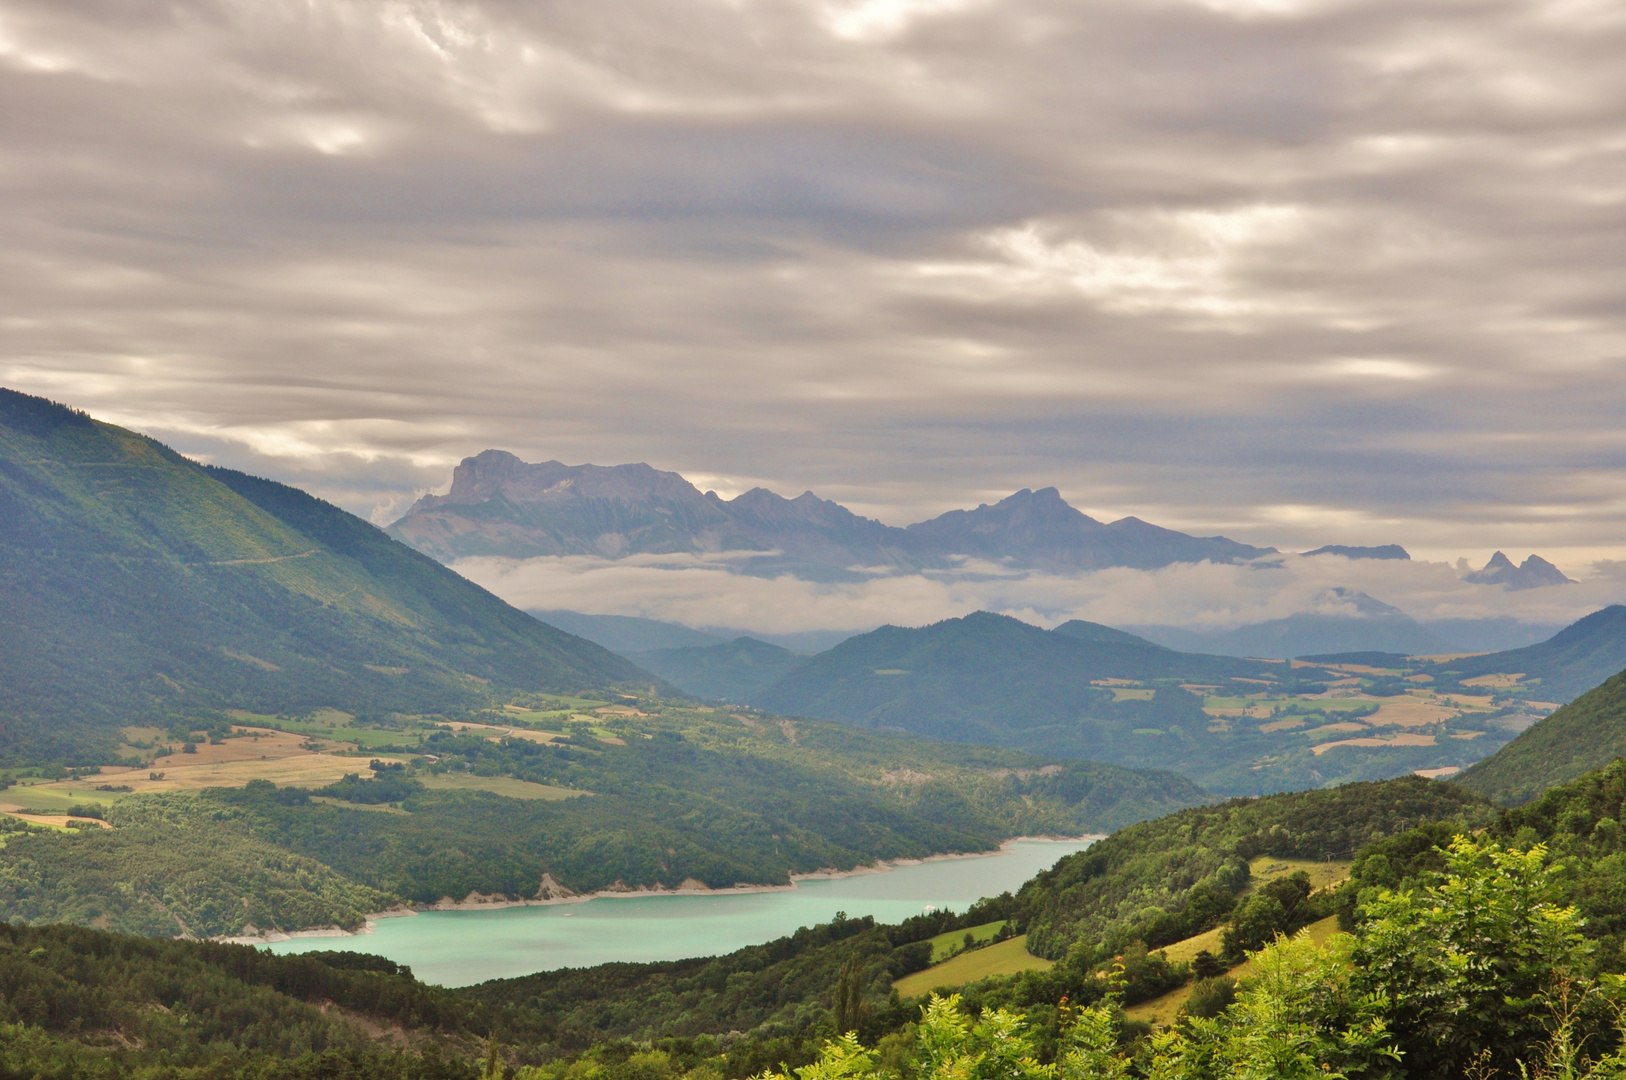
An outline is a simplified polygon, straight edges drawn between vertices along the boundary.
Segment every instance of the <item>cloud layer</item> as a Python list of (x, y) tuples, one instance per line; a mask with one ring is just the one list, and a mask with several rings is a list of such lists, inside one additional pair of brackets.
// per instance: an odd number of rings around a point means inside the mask
[[(534, 460), (649, 461), (730, 493), (760, 483), (791, 494), (807, 488), (898, 524), (1049, 483), (1080, 508), (1285, 547), (1397, 541), (1438, 559), (1534, 549), (1567, 567), (1626, 556), (1626, 64), (1626, 11), (1608, 0), (1101, 0), (636, 0), (610, 5), (434, 0), (195, 0), (173, 4), (0, 0), (0, 383), (53, 396), (168, 439), (184, 451), (296, 482), (381, 518), (486, 446)], [(953, 586), (875, 582), (875, 603), (957, 604)], [(1162, 585), (1117, 585), (1155, 608)]]
[(786, 576), (770, 580), (733, 573), (728, 556), (636, 556), (616, 561), (585, 557), (471, 558), (453, 564), (456, 570), (519, 607), (648, 617), (700, 627), (723, 626), (774, 634), (814, 630), (867, 630), (881, 624), (922, 625), (980, 610), (995, 610), (1048, 628), (1074, 617), (1109, 625), (1170, 625), (1211, 632), (1306, 612), (1357, 617), (1354, 603), (1331, 595), (1336, 588), (1365, 592), (1426, 623), (1470, 619), (1505, 619), (1550, 626), (1568, 623), (1607, 604), (1626, 601), (1626, 564), (1599, 563), (1578, 584), (1512, 592), (1462, 581), (1453, 567), (1440, 563), (1287, 556), (1251, 564), (1177, 564), (1154, 572), (1120, 568), (1068, 576), (1003, 570), (989, 564), (969, 564), (955, 573), (880, 574), (862, 583), (818, 584)]

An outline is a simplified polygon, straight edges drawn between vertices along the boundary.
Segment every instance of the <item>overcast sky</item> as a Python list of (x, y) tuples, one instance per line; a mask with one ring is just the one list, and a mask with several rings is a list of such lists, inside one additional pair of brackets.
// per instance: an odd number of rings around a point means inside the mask
[(0, 0), (0, 383), (57, 398), (165, 439), (183, 451), (297, 483), (382, 520), (486, 446), (573, 463), (647, 461), (730, 495), (760, 483), (791, 496), (807, 488), (895, 524), (1051, 483), (1080, 508), (1278, 546), (1398, 542), (1438, 560), (1540, 551), (1579, 577), (1593, 558), (1626, 557), (1626, 13), (1619, 0), (1532, 3), (1431, 0), (643, 0), (546, 2)]

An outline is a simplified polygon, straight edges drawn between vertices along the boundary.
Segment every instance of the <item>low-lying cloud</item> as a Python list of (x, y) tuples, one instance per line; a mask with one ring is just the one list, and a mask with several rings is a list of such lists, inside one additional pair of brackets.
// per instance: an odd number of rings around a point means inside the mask
[(988, 609), (1048, 627), (1075, 617), (1109, 625), (1169, 625), (1203, 631), (1228, 629), (1306, 612), (1359, 617), (1353, 602), (1336, 595), (1337, 588), (1366, 593), (1423, 622), (1465, 619), (1510, 619), (1545, 626), (1567, 623), (1605, 605), (1626, 600), (1626, 564), (1597, 564), (1574, 585), (1515, 591), (1461, 581), (1456, 568), (1443, 563), (1286, 556), (1250, 564), (1178, 564), (1154, 571), (1119, 568), (1065, 576), (970, 564), (954, 574), (880, 574), (858, 583), (818, 584), (786, 576), (769, 579), (733, 573), (728, 556), (644, 556), (615, 561), (581, 557), (473, 558), (453, 564), (456, 570), (519, 607), (649, 617), (698, 627), (727, 626), (771, 634), (815, 630), (866, 630), (882, 624), (920, 625)]

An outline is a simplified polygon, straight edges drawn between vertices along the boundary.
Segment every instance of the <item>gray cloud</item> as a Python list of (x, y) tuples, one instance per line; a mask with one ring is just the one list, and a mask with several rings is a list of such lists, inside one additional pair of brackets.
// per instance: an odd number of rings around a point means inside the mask
[(773, 634), (815, 629), (867, 630), (883, 623), (922, 625), (986, 608), (1049, 627), (1075, 617), (1112, 625), (1167, 625), (1217, 631), (1309, 611), (1357, 618), (1354, 602), (1334, 595), (1338, 588), (1363, 591), (1425, 622), (1471, 619), (1506, 619), (1547, 626), (1566, 624), (1605, 605), (1626, 600), (1626, 565), (1604, 561), (1581, 571), (1577, 584), (1519, 591), (1465, 582), (1445, 563), (1286, 556), (1253, 564), (1178, 564), (1154, 571), (1119, 568), (1066, 576), (972, 564), (955, 573), (882, 574), (858, 583), (819, 584), (786, 576), (770, 579), (733, 573), (729, 556), (636, 556), (617, 561), (575, 556), (520, 559), (470, 558), (453, 564), (456, 570), (520, 607), (650, 617), (698, 626), (728, 626)]
[(1439, 559), (1536, 549), (1565, 565), (1626, 555), (1626, 380), (1626, 17), (1615, 3), (1226, 0), (1076, 4), (1038, 0), (672, 0), (593, 4), (197, 0), (173, 5), (0, 0), (0, 383), (57, 397), (170, 440), (183, 450), (302, 484), (370, 515), (444, 482), (459, 457), (495, 445), (534, 460), (650, 461), (727, 489), (814, 490), (895, 523), (1051, 483), (1082, 508), (1283, 546), (1398, 541)]

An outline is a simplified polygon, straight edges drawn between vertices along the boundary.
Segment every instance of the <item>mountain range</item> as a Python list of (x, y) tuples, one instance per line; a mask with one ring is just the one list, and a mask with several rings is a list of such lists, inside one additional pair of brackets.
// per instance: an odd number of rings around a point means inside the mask
[(813, 630), (779, 634), (735, 628), (709, 626), (696, 628), (677, 623), (635, 616), (586, 614), (563, 609), (527, 609), (529, 614), (553, 626), (596, 643), (625, 656), (681, 647), (719, 645), (747, 635), (798, 654), (811, 654), (824, 651), (860, 631)]
[(1021, 490), (993, 505), (955, 511), (902, 528), (885, 525), (807, 492), (791, 500), (759, 487), (730, 500), (697, 489), (680, 475), (641, 464), (568, 466), (555, 461), (531, 464), (503, 451), (487, 450), (458, 464), (448, 494), (424, 496), (389, 528), (391, 535), (446, 563), (473, 556), (525, 557), (579, 555), (618, 558), (635, 554), (753, 553), (738, 564), (744, 572), (768, 576), (789, 573), (811, 580), (857, 579), (875, 568), (915, 570), (961, 566), (968, 558), (1057, 573), (1116, 567), (1156, 568), (1182, 562), (1245, 560), (1275, 552), (1218, 536), (1198, 537), (1152, 525), (1131, 516), (1104, 524), (1067, 505), (1055, 488)]
[(1208, 633), (1183, 627), (1129, 625), (1125, 629), (1156, 643), (1183, 650), (1232, 656), (1289, 659), (1306, 655), (1380, 650), (1409, 656), (1453, 652), (1453, 644), (1427, 629), (1401, 610), (1358, 591), (1336, 588), (1325, 591), (1318, 606), (1338, 608), (1337, 614), (1318, 611), (1296, 613), (1286, 617)]
[(1390, 545), (1372, 546), (1328, 545), (1302, 553), (1306, 558), (1330, 554), (1352, 559), (1398, 560), (1409, 561), (1410, 555), (1401, 545), (1389, 544)]
[(920, 628), (882, 627), (809, 657), (748, 637), (713, 645), (692, 645), (627, 654), (649, 672), (702, 697), (860, 726), (1139, 767), (1171, 767), (1221, 794), (1242, 794), (1393, 775), (1414, 769), (1445, 775), (1478, 762), (1549, 711), (1626, 668), (1626, 606), (1598, 611), (1538, 644), (1503, 652), (1438, 659), (1385, 649), (1335, 649), (1289, 662), (1180, 651), (1121, 630), (1075, 619), (1049, 630), (985, 611)]

